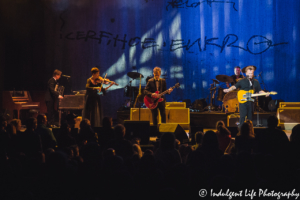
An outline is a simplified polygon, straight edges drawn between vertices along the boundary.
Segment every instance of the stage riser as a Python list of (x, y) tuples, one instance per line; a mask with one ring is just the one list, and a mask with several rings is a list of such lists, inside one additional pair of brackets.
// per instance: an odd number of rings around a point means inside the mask
[[(208, 128), (215, 128), (216, 126), (216, 122), (220, 120), (224, 121), (224, 122), (227, 126), (227, 116), (231, 114), (220, 113), (216, 113), (196, 112), (192, 112), (194, 113), (190, 113), (190, 126)], [(274, 113), (259, 113), (259, 124), (262, 124), (263, 127), (267, 127), (267, 121), (268, 117), (272, 115), (276, 115), (275, 111)], [(118, 111), (118, 122), (122, 124), (124, 123), (124, 120), (130, 120), (130, 112), (129, 110), (127, 111)], [(257, 116), (256, 112), (253, 116), (253, 120), (252, 120), (255, 127), (257, 124)]]

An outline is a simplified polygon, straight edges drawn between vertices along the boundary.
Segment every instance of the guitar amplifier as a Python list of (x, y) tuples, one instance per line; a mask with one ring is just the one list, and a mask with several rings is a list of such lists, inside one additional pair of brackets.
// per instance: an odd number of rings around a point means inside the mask
[[(131, 108), (130, 111), (130, 120), (133, 121), (149, 121), (151, 126), (152, 124), (153, 126), (152, 114), (150, 109), (148, 108)], [(160, 114), (158, 109), (158, 123), (160, 123)]]
[(239, 123), (240, 115), (234, 114), (230, 114), (232, 115), (228, 115), (227, 118), (227, 127), (238, 127)]
[(289, 108), (278, 108), (277, 111), (278, 118), (279, 122), (279, 124), (288, 123), (300, 123), (300, 107), (296, 108), (292, 107), (287, 107)]
[(175, 108), (179, 107), (182, 108), (186, 108), (186, 102), (166, 102), (165, 105), (166, 108)]
[(296, 108), (300, 108), (300, 102), (279, 102), (279, 108), (287, 108), (291, 107)]
[[(182, 128), (186, 130), (189, 129), (190, 125), (190, 109), (188, 108), (174, 108), (170, 107), (172, 108), (167, 108), (165, 109), (166, 113), (166, 123), (173, 124), (179, 124)], [(161, 122), (161, 118), (159, 121)], [(160, 115), (159, 116), (160, 118)]]

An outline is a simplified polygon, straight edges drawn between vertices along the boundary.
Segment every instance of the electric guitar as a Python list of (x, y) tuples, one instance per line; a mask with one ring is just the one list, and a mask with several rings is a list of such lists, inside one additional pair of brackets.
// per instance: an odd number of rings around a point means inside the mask
[(244, 91), (246, 90), (239, 90), (237, 94), (238, 102), (240, 103), (244, 103), (248, 101), (252, 101), (253, 102), (256, 100), (252, 99), (252, 97), (263, 96), (264, 96), (268, 94), (272, 95), (276, 95), (278, 93), (276, 92), (270, 92), (259, 94), (253, 94), (254, 92), (254, 90)]
[[(144, 102), (147, 108), (148, 107), (149, 109), (153, 109), (156, 108), (159, 102), (163, 101), (163, 98), (160, 97), (162, 96), (167, 93), (168, 93), (168, 90), (165, 91), (159, 94), (159, 91), (154, 92), (159, 95), (158, 96), (157, 98), (147, 96), (147, 94), (144, 98)], [(177, 88), (181, 85), (178, 83), (176, 83), (175, 86), (172, 87), (172, 89)]]

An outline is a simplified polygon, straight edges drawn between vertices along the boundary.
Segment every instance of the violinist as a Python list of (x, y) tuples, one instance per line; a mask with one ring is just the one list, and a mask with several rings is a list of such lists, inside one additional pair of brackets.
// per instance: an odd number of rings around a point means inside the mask
[[(103, 113), (102, 115), (102, 109), (100, 96), (98, 93), (102, 91), (103, 95), (105, 95), (107, 89), (116, 83), (107, 79), (105, 79), (99, 76), (100, 72), (98, 68), (94, 66), (91, 70), (92, 75), (91, 77), (87, 79), (86, 90), (85, 103), (83, 113), (83, 119), (85, 118), (90, 120), (92, 128), (93, 127), (101, 127)], [(103, 84), (110, 84), (107, 88), (103, 88)]]

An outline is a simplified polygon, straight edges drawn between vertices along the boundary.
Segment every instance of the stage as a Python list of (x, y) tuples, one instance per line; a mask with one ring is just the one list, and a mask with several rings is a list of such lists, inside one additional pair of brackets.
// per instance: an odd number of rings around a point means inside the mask
[[(236, 127), (238, 125), (234, 125), (237, 120), (234, 120), (234, 117), (229, 117), (234, 115), (238, 115), (240, 113), (226, 113), (218, 111), (213, 111), (209, 112), (205, 111), (207, 112), (190, 112), (190, 127), (214, 128), (216, 127), (216, 122), (220, 120), (224, 121), (227, 127)], [(268, 117), (272, 115), (276, 115), (276, 112), (258, 112), (260, 113), (255, 112), (253, 116), (253, 125), (257, 127), (257, 123), (263, 125), (260, 127), (267, 127), (267, 121)], [(126, 110), (122, 111), (118, 111), (117, 114), (117, 119), (118, 123), (123, 124), (124, 124), (124, 120), (130, 120), (130, 110)], [(227, 122), (228, 118), (230, 118), (229, 126)]]

